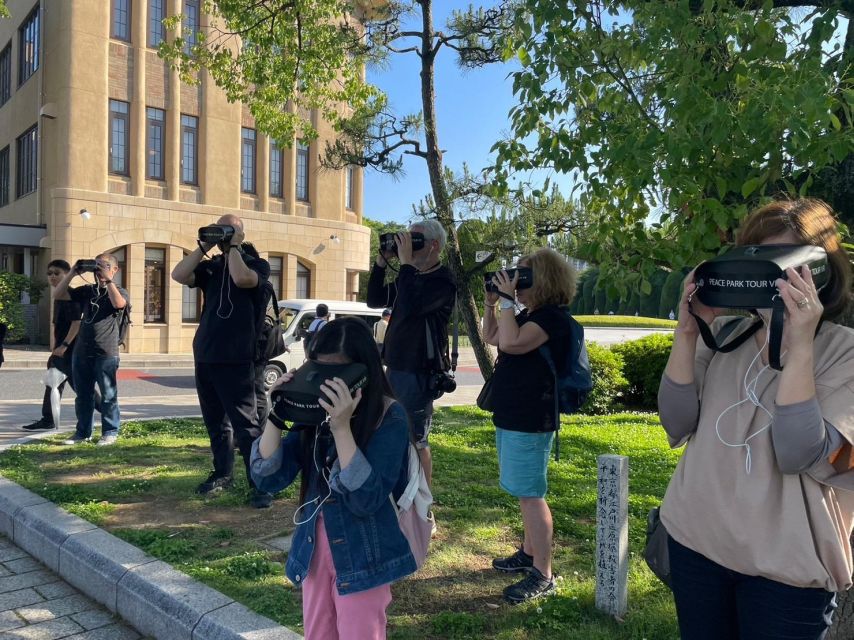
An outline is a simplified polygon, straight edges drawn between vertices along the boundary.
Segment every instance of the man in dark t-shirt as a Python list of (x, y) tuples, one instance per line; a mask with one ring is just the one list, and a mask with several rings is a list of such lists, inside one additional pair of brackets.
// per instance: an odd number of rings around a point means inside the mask
[[(52, 319), (53, 325), (51, 354), (47, 362), (47, 369), (56, 368), (67, 376), (67, 380), (59, 385), (58, 390), (61, 398), (66, 382), (74, 389), (71, 357), (80, 326), (81, 310), (79, 304), (71, 300), (54, 299)], [(49, 430), (55, 428), (51, 406), (51, 387), (45, 387), (42, 408), (42, 418), (21, 428), (26, 431)], [(48, 284), (55, 289), (64, 276), (72, 269), (66, 260), (56, 259), (49, 263), (47, 269)]]
[(226, 245), (220, 247), (222, 253), (210, 259), (202, 259), (213, 244), (198, 248), (188, 255), (173, 269), (172, 278), (178, 283), (204, 290), (204, 302), (198, 328), (193, 343), (196, 385), (202, 415), (209, 435), (213, 461), (213, 469), (206, 480), (197, 487), (197, 493), (204, 495), (215, 493), (231, 486), (234, 461), (233, 446), (235, 442), (244, 462), (247, 478), (252, 491), (251, 504), (259, 509), (271, 506), (272, 496), (256, 488), (249, 472), (249, 465), (252, 443), (261, 433), (258, 417), (255, 390), (255, 373), (257, 308), (262, 302), (263, 284), (269, 279), (270, 269), (268, 261), (246, 254), (240, 247), (245, 237), (241, 218), (226, 214), (216, 224), (234, 226), (234, 234)]
[(120, 413), (118, 401), (116, 376), (119, 365), (119, 324), (121, 312), (129, 302), (128, 292), (114, 283), (113, 279), (119, 269), (117, 259), (109, 253), (96, 256), (97, 267), (94, 273), (94, 283), (72, 288), (68, 288), (70, 281), (82, 272), (80, 260), (56, 287), (55, 296), (58, 300), (69, 299), (81, 306), (82, 314), (79, 333), (72, 355), (72, 370), (77, 396), (75, 403), (77, 426), (75, 434), (64, 443), (71, 445), (89, 441), (92, 436), (97, 385), (101, 395), (101, 436), (97, 444), (101, 446), (115, 444), (120, 428)]
[[(428, 483), (432, 481), (432, 459), (428, 441), (433, 412), (433, 401), (436, 395), (430, 384), (434, 373), (446, 369), (443, 359), (448, 349), (447, 325), (456, 300), (456, 285), (451, 271), (440, 263), (440, 256), (446, 242), (446, 232), (437, 220), (427, 220), (411, 226), (409, 232), (398, 233), (396, 237), (396, 250), (400, 266), (398, 277), (393, 283), (385, 284), (386, 267), (395, 252), (386, 252), (378, 255), (369, 277), (367, 303), (372, 308), (392, 308), (391, 315), (393, 319), (385, 334), (382, 355), (387, 368), (387, 377), (397, 399), (407, 411), (419, 455)], [(413, 250), (412, 232), (424, 234), (424, 246)]]

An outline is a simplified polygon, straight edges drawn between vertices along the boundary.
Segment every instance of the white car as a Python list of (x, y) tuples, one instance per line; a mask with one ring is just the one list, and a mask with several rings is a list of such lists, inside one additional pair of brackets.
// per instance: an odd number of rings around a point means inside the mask
[(365, 303), (314, 299), (287, 299), (279, 301), (279, 307), (284, 336), (284, 341), (288, 351), (269, 361), (264, 372), (265, 385), (269, 389), (284, 372), (300, 366), (305, 360), (303, 340), (306, 330), (315, 317), (317, 304), (326, 304), (330, 312), (330, 319), (353, 316), (363, 319), (372, 330), (376, 322), (380, 320), (383, 309), (371, 309)]

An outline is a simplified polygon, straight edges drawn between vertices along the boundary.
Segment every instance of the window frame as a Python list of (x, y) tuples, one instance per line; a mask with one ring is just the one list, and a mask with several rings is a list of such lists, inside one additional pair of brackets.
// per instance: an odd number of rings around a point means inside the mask
[[(157, 49), (160, 44), (166, 40), (166, 30), (161, 21), (166, 18), (167, 14), (166, 0), (148, 0), (148, 11), (147, 15), (148, 25), (146, 36), (146, 44), (148, 48)], [(160, 11), (160, 20), (155, 20), (156, 13), (153, 8), (159, 3)], [(160, 38), (155, 41), (158, 36)], [(159, 35), (156, 31), (159, 30)]]
[[(164, 147), (165, 131), (165, 110), (154, 107), (146, 107), (146, 179), (152, 180), (165, 181), (165, 176)], [(156, 173), (151, 170), (153, 153), (154, 150), (159, 157), (159, 172)], [(156, 150), (153, 147), (152, 128), (157, 129), (159, 133), (159, 144)], [(153, 112), (161, 114), (159, 118), (153, 116)]]
[[(270, 179), (269, 192), (271, 197), (284, 198), (284, 149), (272, 140), (270, 142)], [(278, 170), (274, 172), (274, 155), (278, 155)], [(274, 188), (274, 185), (279, 188)]]
[(0, 108), (4, 105), (11, 99), (12, 91), (12, 41), (10, 40), (0, 52)]
[[(38, 181), (38, 124), (34, 124), (20, 135), (16, 139), (16, 200), (36, 192)], [(29, 148), (25, 150), (23, 146), (29, 137)], [(24, 170), (24, 162), (28, 163), (29, 173)]]
[[(34, 8), (24, 19), (18, 29), (18, 86), (19, 88), (31, 77), (39, 70), (41, 60), (40, 59), (41, 33), (40, 7), (38, 3)], [(27, 38), (31, 35), (34, 40), (32, 61), (25, 61), (25, 57)]]
[[(272, 283), (274, 282), (274, 278), (278, 278), (278, 287), (273, 286), (277, 299), (282, 299), (282, 290), (284, 282), (284, 274), (285, 256), (281, 255), (268, 255), (268, 262), (270, 266), (270, 274), (268, 280)], [(274, 264), (278, 263), (277, 268), (274, 268)]]
[[(297, 201), (304, 202), (310, 202), (309, 181), (309, 169), (310, 145), (299, 142), (297, 144), (295, 168), (295, 195)], [(304, 180), (303, 189), (299, 188)]]
[[(310, 299), (312, 296), (312, 270), (305, 264), (298, 260), (297, 260), (295, 284), (295, 298), (303, 298)], [(304, 290), (301, 296), (301, 292), (303, 289), (300, 284), (301, 279), (304, 281)]]
[[(167, 321), (167, 303), (166, 280), (167, 254), (166, 248), (145, 245), (144, 250), (143, 310), (143, 324), (165, 324)], [(160, 275), (159, 280), (156, 284), (160, 294), (160, 304), (159, 315), (153, 315), (149, 316), (149, 296), (150, 288), (148, 266), (155, 266), (159, 262), (160, 264)], [(149, 251), (156, 251), (161, 252), (162, 260), (158, 259), (149, 259), (148, 254)]]
[[(257, 194), (257, 133), (255, 129), (247, 127), (241, 127), (241, 193), (253, 195)], [(251, 157), (251, 183), (247, 186), (247, 170), (246, 163), (247, 157)], [(251, 146), (251, 154), (247, 156), (247, 148)], [(252, 133), (252, 137), (247, 137), (248, 132)]]
[[(198, 116), (182, 113), (180, 118), (181, 126), (181, 157), (180, 161), (181, 173), (181, 184), (193, 186), (198, 186), (198, 147), (199, 139), (198, 130), (199, 120)], [(185, 168), (186, 149), (185, 140), (185, 134), (191, 134), (193, 139), (192, 152), (192, 180), (186, 179)], [(188, 124), (192, 118), (193, 124)]]
[(10, 186), (11, 168), (10, 164), (11, 154), (11, 145), (7, 145), (2, 149), (0, 149), (0, 207), (8, 205), (10, 201)]
[[(133, 0), (111, 0), (110, 9), (110, 38), (131, 44), (132, 32), (132, 4)], [(117, 22), (116, 20), (119, 7), (119, 3), (125, 3), (124, 13), (126, 14), (126, 22), (124, 23), (125, 35), (121, 35), (116, 31)]]
[[(201, 4), (199, 0), (183, 0), (182, 13), (185, 18), (189, 16), (188, 8), (193, 8), (195, 11), (195, 24), (191, 26), (185, 23), (188, 21), (183, 21), (182, 26), (182, 30), (185, 38), (184, 45), (184, 53), (190, 54), (191, 50), (198, 42), (197, 36), (200, 31), (201, 25)], [(186, 31), (189, 26), (190, 35), (186, 35)]]
[[(109, 99), (109, 119), (108, 174), (129, 177), (130, 173), (130, 155), (131, 151), (130, 144), (130, 103), (121, 100)], [(115, 144), (114, 137), (114, 120), (120, 120), (124, 122), (124, 148), (123, 169), (114, 169), (114, 157), (113, 153)], [(114, 103), (126, 105), (126, 112), (114, 111), (113, 107)]]

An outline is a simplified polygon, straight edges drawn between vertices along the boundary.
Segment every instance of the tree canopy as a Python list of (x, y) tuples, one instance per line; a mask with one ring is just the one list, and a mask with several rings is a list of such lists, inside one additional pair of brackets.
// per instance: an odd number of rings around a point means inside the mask
[[(580, 204), (592, 216), (593, 240), (581, 243), (580, 256), (599, 265), (614, 289), (650, 291), (649, 279), (658, 264), (673, 267), (692, 265), (720, 248), (749, 209), (775, 194), (811, 194), (846, 162), (854, 149), (854, 83), (850, 69), (854, 58), (854, 21), (849, 21), (847, 41), (833, 40), (841, 18), (852, 15), (851, 0), (817, 2), (720, 0), (667, 0), (663, 2), (598, 0), (556, 3), (549, 0), (521, 0), (512, 35), (505, 44), (505, 56), (518, 58), (522, 68), (513, 74), (513, 88), (521, 103), (511, 111), (512, 136), (496, 145), (499, 168), (523, 170), (544, 167), (573, 175)], [(791, 5), (817, 5), (792, 10)]]

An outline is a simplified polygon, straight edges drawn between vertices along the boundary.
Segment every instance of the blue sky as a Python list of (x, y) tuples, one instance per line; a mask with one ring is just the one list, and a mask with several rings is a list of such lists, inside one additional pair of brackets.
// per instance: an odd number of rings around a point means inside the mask
[[(475, 172), (490, 163), (489, 149), (508, 129), (508, 113), (514, 102), (508, 73), (514, 69), (512, 63), (491, 65), (478, 70), (464, 71), (457, 68), (453, 49), (442, 49), (437, 59), (435, 79), (438, 133), (441, 148), (445, 150), (444, 164), (457, 173), (465, 162)], [(408, 222), (412, 216), (412, 205), (418, 203), (430, 190), (426, 164), (422, 158), (404, 156), (405, 175), (396, 180), (372, 170), (365, 171), (364, 215), (374, 220)], [(387, 69), (368, 69), (368, 80), (387, 94), (391, 108), (399, 115), (421, 112), (420, 76), (420, 59), (413, 53), (392, 55)], [(467, 8), (468, 2), (444, 0), (434, 3), (435, 29), (442, 29), (451, 10)]]

